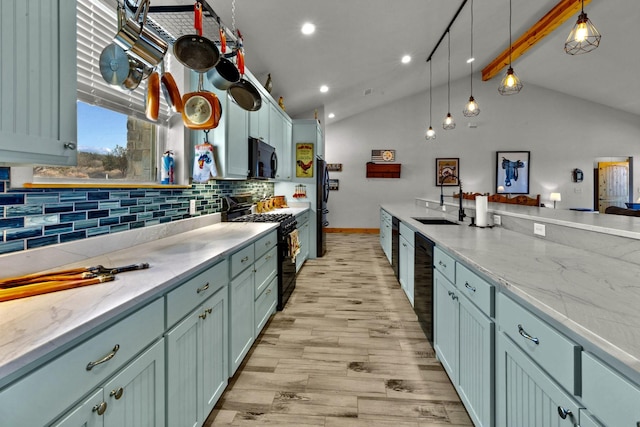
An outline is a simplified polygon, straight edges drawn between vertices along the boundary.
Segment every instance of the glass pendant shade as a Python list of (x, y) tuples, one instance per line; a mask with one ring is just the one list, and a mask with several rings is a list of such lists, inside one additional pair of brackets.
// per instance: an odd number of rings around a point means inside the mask
[(598, 47), (601, 39), (601, 35), (592, 23), (588, 18), (586, 13), (582, 12), (568, 37), (565, 43), (565, 51), (567, 54), (574, 55), (590, 52)]
[(448, 112), (443, 121), (443, 129), (446, 130), (450, 130), (455, 129), (456, 125), (454, 120), (451, 114), (449, 113)]
[(426, 132), (425, 139), (428, 140), (432, 140), (436, 139), (436, 134), (434, 130), (430, 125), (428, 129)]
[(522, 89), (523, 85), (521, 81), (515, 73), (512, 67), (510, 67), (502, 80), (498, 89), (499, 93), (504, 96), (508, 95), (517, 94)]
[(480, 112), (478, 105), (473, 96), (470, 96), (469, 100), (465, 105), (465, 107), (463, 111), (463, 115), (466, 117), (473, 117), (477, 116)]

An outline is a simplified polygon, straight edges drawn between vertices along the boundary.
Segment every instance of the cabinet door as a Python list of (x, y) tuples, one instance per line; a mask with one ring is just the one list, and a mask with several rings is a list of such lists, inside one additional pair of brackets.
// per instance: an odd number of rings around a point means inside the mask
[(76, 57), (76, 0), (37, 0), (32, 2), (16, 1), (3, 1), (0, 19), (0, 35), (3, 65), (0, 74), (0, 159), (4, 162), (69, 166), (77, 164), (76, 109), (77, 86)]
[(460, 396), (476, 426), (494, 426), (494, 339), (495, 323), (487, 317), (464, 296), (460, 296), (459, 313), (459, 346), (458, 387)]
[(308, 257), (309, 251), (309, 223), (307, 220), (303, 225), (299, 227), (299, 234), (300, 252), (296, 258), (296, 271), (299, 271), (302, 266)]
[(225, 177), (247, 178), (248, 174), (248, 158), (249, 154), (248, 143), (248, 116), (248, 112), (229, 100), (227, 103), (227, 116), (226, 149), (227, 153), (226, 160), (226, 170), (223, 166)]
[(434, 348), (439, 359), (443, 365), (454, 385), (458, 385), (458, 354), (459, 332), (459, 307), (457, 291), (453, 286), (439, 271), (434, 270)]
[(408, 296), (407, 288), (408, 278), (407, 276), (408, 272), (408, 259), (409, 245), (407, 241), (401, 234), (399, 237), (399, 281), (404, 292)]
[(230, 287), (230, 327), (229, 348), (230, 354), (229, 365), (229, 375), (233, 376), (253, 343), (254, 337), (254, 275), (253, 268), (248, 268), (231, 282)]
[(204, 420), (199, 418), (198, 387), (201, 375), (199, 368), (202, 364), (202, 355), (198, 350), (198, 346), (201, 309), (196, 309), (181, 322), (167, 333), (165, 337), (167, 348), (167, 392), (166, 396), (167, 406), (167, 426), (179, 426), (192, 427), (197, 426)]
[(104, 427), (161, 427), (165, 425), (165, 361), (164, 340), (160, 340), (131, 363), (104, 386), (104, 393), (108, 408), (104, 415)]
[(229, 376), (227, 356), (228, 344), (228, 334), (227, 291), (223, 288), (203, 304), (203, 312), (207, 315), (201, 320), (202, 328), (202, 359), (203, 363), (202, 370), (202, 411), (201, 420), (205, 420), (211, 411), (226, 387)]
[(60, 420), (52, 424), (52, 427), (99, 427), (103, 426), (103, 421), (104, 411), (109, 408), (103, 397), (103, 389), (100, 388), (82, 403), (67, 414)]
[(284, 127), (283, 146), (282, 144), (281, 156), (279, 153), (279, 167), (282, 168), (281, 179), (282, 180), (290, 181), (293, 177), (293, 172), (294, 168), (292, 160), (293, 156), (292, 135), (292, 122), (285, 117), (283, 123)]
[[(550, 427), (571, 426), (577, 425), (580, 407), (574, 399), (561, 388), (542, 370), (529, 358), (504, 334), (499, 333), (497, 339), (497, 383), (497, 425), (501, 427), (522, 426)], [(566, 413), (565, 418), (561, 417), (560, 412)]]
[(263, 95), (262, 100), (262, 107), (258, 110), (249, 113), (249, 136), (260, 139), (268, 143), (269, 133), (270, 108), (267, 100)]

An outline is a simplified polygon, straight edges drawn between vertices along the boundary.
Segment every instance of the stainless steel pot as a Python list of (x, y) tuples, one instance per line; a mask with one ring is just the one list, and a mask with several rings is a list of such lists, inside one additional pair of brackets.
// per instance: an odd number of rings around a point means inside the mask
[[(151, 68), (156, 67), (162, 60), (168, 49), (168, 44), (151, 30), (144, 26), (146, 21), (149, 7), (149, 0), (141, 0), (137, 10), (132, 18), (127, 18), (125, 10), (118, 5), (119, 30), (113, 41), (128, 53), (127, 54)], [(144, 13), (140, 21), (140, 16), (144, 10)]]
[(114, 87), (127, 91), (135, 90), (143, 79), (145, 69), (144, 65), (133, 58), (129, 57), (123, 49), (114, 43), (109, 44), (101, 53), (99, 63), (100, 71), (105, 82)]
[(212, 69), (207, 72), (207, 77), (212, 84), (217, 88), (221, 90), (226, 90), (234, 83), (238, 82), (240, 79), (240, 74), (237, 68), (233, 63), (233, 62), (223, 57), (221, 57), (218, 63)]

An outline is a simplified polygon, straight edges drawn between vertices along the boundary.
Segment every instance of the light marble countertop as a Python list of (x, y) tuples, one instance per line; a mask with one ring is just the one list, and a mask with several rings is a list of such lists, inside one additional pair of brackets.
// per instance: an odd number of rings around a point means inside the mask
[(430, 238), (439, 246), (456, 257), (507, 292), (529, 303), (535, 311), (582, 345), (584, 349), (601, 357), (640, 384), (640, 285), (640, 266), (618, 259), (548, 241), (543, 238), (528, 236), (498, 227), (490, 228), (469, 227), (469, 219), (462, 225), (423, 225), (411, 217), (445, 217), (456, 220), (458, 211), (450, 209), (445, 213), (429, 210), (412, 202), (401, 204), (383, 204), (382, 208), (412, 228)]
[[(237, 250), (248, 242), (278, 228), (276, 223), (245, 223), (219, 222), (200, 227), (203, 223), (219, 221), (219, 215), (211, 219), (199, 220), (195, 229), (166, 236), (166, 228), (155, 226), (146, 231), (127, 232), (83, 241), (76, 244), (66, 244), (0, 257), (0, 268), (3, 277), (12, 277), (13, 273), (36, 272), (51, 269), (96, 266), (114, 267), (143, 262), (151, 264), (149, 269), (118, 274), (115, 281), (0, 303), (0, 387), (13, 380), (25, 370), (41, 363), (42, 359), (55, 355), (71, 343), (104, 323), (128, 313), (155, 299), (174, 286)], [(307, 208), (289, 208), (288, 213), (299, 214)], [(108, 252), (100, 254), (101, 241)], [(52, 265), (52, 258), (57, 259), (58, 264)], [(115, 246), (125, 249), (114, 250)], [(137, 244), (141, 239), (147, 241)]]

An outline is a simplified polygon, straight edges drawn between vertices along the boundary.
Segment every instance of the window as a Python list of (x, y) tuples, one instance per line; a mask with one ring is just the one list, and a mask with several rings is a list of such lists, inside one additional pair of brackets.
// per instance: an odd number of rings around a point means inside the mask
[[(157, 182), (156, 165), (159, 151), (158, 146), (164, 146), (165, 127), (169, 116), (169, 108), (162, 98), (160, 116), (157, 123), (149, 122), (145, 116), (145, 80), (133, 91), (123, 91), (106, 83), (100, 71), (100, 54), (111, 43), (118, 30), (116, 9), (100, 0), (77, 1), (77, 58), (78, 92), (77, 115), (78, 165), (74, 167), (34, 167), (34, 182), (87, 182), (120, 180), (130, 182)], [(171, 64), (170, 55), (166, 54), (165, 67), (169, 71)]]

